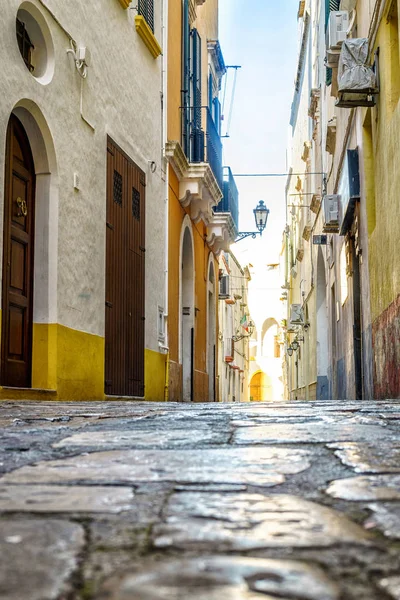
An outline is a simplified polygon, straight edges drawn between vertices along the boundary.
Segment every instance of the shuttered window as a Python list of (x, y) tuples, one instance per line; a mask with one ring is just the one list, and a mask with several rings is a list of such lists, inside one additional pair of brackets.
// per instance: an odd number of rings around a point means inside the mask
[(154, 33), (154, 0), (138, 0), (138, 14), (143, 16), (153, 33)]

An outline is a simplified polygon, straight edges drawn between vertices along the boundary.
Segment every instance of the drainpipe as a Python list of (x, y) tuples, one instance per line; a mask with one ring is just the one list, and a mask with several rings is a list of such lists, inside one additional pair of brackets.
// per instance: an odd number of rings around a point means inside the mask
[[(168, 0), (162, 0), (161, 13), (162, 43), (163, 51), (162, 58), (161, 81), (161, 99), (162, 121), (162, 176), (164, 173), (164, 309), (165, 331), (165, 345), (169, 349), (168, 312), (169, 290), (169, 267), (168, 263), (169, 257), (169, 166), (166, 157), (167, 129), (167, 104), (168, 100), (167, 89), (168, 46)], [(169, 401), (169, 371), (170, 355), (168, 349), (166, 355), (164, 400)]]

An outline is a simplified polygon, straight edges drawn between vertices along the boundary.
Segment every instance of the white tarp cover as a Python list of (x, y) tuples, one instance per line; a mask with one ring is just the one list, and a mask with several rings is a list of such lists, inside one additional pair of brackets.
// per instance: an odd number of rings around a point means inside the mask
[(338, 88), (339, 92), (365, 91), (374, 90), (376, 87), (376, 78), (372, 67), (367, 64), (369, 51), (367, 38), (356, 38), (343, 41), (340, 55), (338, 69)]

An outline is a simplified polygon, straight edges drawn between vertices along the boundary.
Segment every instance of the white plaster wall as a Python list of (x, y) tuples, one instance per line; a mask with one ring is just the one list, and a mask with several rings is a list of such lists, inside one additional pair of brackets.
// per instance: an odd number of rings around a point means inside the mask
[[(137, 33), (134, 24), (135, 10), (124, 10), (117, 0), (97, 0), (93, 3), (70, 0), (63, 2), (55, 0), (31, 0), (47, 22), (53, 40), (55, 68), (53, 79), (48, 85), (42, 85), (28, 72), (19, 53), (15, 32), (15, 20), (20, 0), (3, 0), (2, 7), (0, 61), (2, 68), (0, 80), (0, 227), (2, 232), (4, 181), (4, 154), (6, 130), (11, 111), (23, 99), (30, 99), (41, 109), (53, 138), (58, 170), (58, 212), (51, 211), (50, 228), (58, 226), (58, 275), (53, 297), (48, 302), (57, 306), (57, 322), (72, 328), (104, 336), (106, 177), (106, 136), (110, 135), (146, 174), (146, 347), (157, 350), (157, 305), (164, 306), (164, 215), (163, 184), (161, 176), (162, 121), (161, 102), (161, 57), (154, 60)], [(83, 81), (76, 71), (72, 58), (66, 51), (70, 45), (63, 26), (79, 44), (86, 46), (91, 50), (92, 62), (87, 79)], [(160, 2), (156, 2), (156, 38), (161, 41)], [(80, 116), (81, 85), (83, 85), (83, 114), (94, 130)], [(73, 190), (73, 175), (79, 173), (80, 191)], [(158, 167), (153, 175), (150, 171), (148, 161), (155, 161)], [(61, 27), (45, 8), (43, 3), (53, 12)]]

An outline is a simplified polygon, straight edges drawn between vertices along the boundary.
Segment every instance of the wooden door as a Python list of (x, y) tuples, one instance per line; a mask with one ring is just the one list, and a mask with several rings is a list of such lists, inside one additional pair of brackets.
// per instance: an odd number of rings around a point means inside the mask
[(113, 141), (108, 138), (107, 153), (107, 199), (106, 232), (106, 298), (105, 339), (105, 393), (109, 395), (136, 396), (144, 396), (144, 376), (145, 266), (145, 175)]
[(1, 356), (1, 383), (6, 386), (31, 387), (32, 343), (33, 272), (34, 228), (34, 202), (35, 176), (32, 155), (27, 135), (21, 123), (15, 116), (11, 116), (7, 133), (4, 206), (3, 261), (2, 296), (2, 333)]

